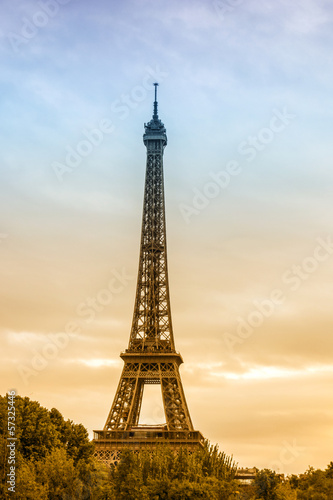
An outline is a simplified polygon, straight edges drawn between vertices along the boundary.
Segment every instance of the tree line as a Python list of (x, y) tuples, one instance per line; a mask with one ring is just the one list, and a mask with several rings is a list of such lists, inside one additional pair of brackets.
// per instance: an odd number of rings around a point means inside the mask
[(0, 499), (37, 500), (196, 500), (333, 500), (333, 462), (323, 471), (310, 468), (303, 474), (284, 479), (273, 471), (267, 469), (258, 471), (254, 483), (250, 485), (241, 485), (234, 478), (237, 468), (234, 460), (207, 442), (204, 447), (191, 454), (181, 448), (176, 455), (168, 446), (160, 446), (152, 450), (145, 450), (135, 453), (129, 449), (124, 450), (117, 466), (108, 467), (94, 459), (94, 445), (89, 440), (88, 433), (84, 426), (65, 419), (57, 409), (48, 410), (35, 401), (25, 397), (16, 396), (15, 400), (15, 493), (8, 491), (9, 468), (8, 427), (8, 403), (7, 396), (0, 396), (0, 458), (1, 472)]

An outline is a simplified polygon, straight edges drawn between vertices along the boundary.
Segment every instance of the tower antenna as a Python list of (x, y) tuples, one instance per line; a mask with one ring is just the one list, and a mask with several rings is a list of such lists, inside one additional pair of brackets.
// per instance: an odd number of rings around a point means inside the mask
[(158, 106), (157, 99), (157, 86), (159, 85), (158, 83), (154, 83), (155, 89), (155, 95), (154, 108), (154, 112), (153, 119), (156, 120), (158, 119), (157, 104)]

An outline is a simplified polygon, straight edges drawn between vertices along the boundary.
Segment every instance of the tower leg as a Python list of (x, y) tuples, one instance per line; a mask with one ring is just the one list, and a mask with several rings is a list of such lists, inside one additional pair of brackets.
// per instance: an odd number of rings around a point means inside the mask
[(141, 409), (143, 394), (144, 386), (144, 382), (143, 380), (138, 378), (134, 395), (133, 400), (131, 412), (129, 418), (129, 426), (137, 426), (139, 422), (139, 420)]
[(133, 412), (131, 411), (133, 407), (133, 401), (136, 401), (136, 395), (138, 387), (138, 381), (137, 377), (125, 377), (123, 376), (126, 366), (125, 365), (117, 390), (110, 412), (103, 430), (108, 431), (116, 429), (120, 429), (124, 430), (128, 427), (129, 417)]
[(175, 362), (173, 367), (174, 377), (161, 377), (161, 387), (165, 413), (167, 422), (168, 430), (193, 430), (193, 426), (187, 406), (178, 367)]

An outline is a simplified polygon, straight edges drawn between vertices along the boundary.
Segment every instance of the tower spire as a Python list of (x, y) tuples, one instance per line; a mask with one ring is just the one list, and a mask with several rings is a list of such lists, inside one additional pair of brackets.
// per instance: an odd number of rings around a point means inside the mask
[(157, 86), (159, 85), (158, 83), (154, 83), (155, 89), (155, 93), (154, 110), (153, 118), (156, 122), (158, 119), (158, 113), (157, 109), (158, 105), (157, 100)]

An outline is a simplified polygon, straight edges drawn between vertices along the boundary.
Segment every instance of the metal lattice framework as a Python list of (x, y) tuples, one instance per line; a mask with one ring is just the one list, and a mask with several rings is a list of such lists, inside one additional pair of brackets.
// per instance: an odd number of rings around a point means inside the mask
[[(126, 443), (131, 445), (133, 449), (159, 442), (167, 442), (175, 447), (186, 444), (191, 448), (203, 444), (203, 437), (198, 431), (194, 432), (183, 389), (178, 366), (183, 362), (181, 355), (175, 349), (171, 318), (167, 263), (165, 209), (163, 171), (163, 154), (167, 141), (166, 130), (157, 113), (157, 84), (155, 84), (155, 92), (154, 113), (151, 121), (146, 125), (143, 140), (147, 150), (147, 158), (140, 255), (135, 305), (128, 349), (120, 355), (125, 363), (115, 397), (103, 431), (95, 431), (96, 457), (108, 463), (116, 461), (120, 450)], [(165, 424), (148, 429), (138, 425), (144, 388), (144, 384), (160, 384), (166, 420)]]

